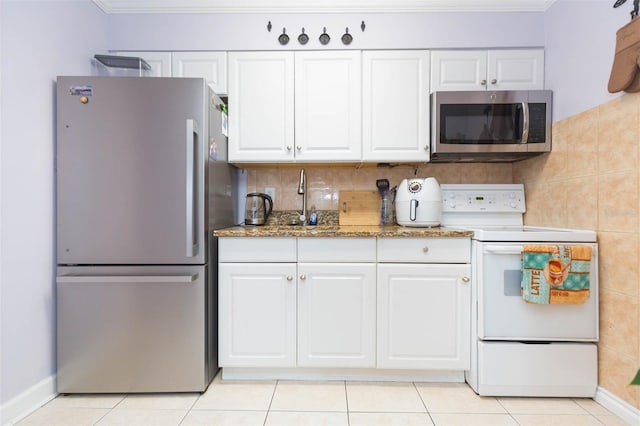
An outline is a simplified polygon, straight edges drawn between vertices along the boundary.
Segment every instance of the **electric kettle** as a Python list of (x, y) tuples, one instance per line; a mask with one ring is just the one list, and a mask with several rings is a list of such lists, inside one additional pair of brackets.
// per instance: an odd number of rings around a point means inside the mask
[[(266, 222), (268, 217), (272, 211), (273, 205), (273, 201), (269, 195), (261, 193), (251, 193), (246, 195), (245, 214), (245, 225), (264, 225)], [(268, 208), (266, 207), (268, 202)]]
[(402, 226), (417, 227), (428, 227), (437, 226), (441, 223), (442, 207), (442, 198), (440, 186), (435, 178), (431, 177), (427, 178), (422, 178), (404, 179), (398, 187), (395, 200), (396, 216), (397, 223)]

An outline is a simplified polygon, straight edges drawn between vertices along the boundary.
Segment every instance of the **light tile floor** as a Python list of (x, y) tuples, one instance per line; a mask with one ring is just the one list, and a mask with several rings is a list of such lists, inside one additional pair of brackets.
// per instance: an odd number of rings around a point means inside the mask
[(464, 383), (419, 383), (331, 381), (327, 382), (282, 381), (222, 381), (219, 374), (204, 393), (167, 394), (95, 395), (77, 395), (59, 396), (18, 423), (18, 425), (68, 426), (73, 425), (129, 425), (152, 426), (172, 425), (191, 426), (197, 425), (270, 426), (282, 425), (301, 426), (342, 425), (346, 426), (499, 425), (625, 425), (623, 421), (591, 399), (557, 398), (499, 398), (478, 396)]

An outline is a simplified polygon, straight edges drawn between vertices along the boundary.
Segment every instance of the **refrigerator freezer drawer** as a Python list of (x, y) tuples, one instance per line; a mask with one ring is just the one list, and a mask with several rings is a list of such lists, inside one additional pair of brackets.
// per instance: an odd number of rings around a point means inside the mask
[(205, 302), (207, 294), (206, 283), (207, 266), (119, 267), (59, 267), (57, 277), (58, 393), (155, 392), (203, 391), (209, 383), (207, 359)]

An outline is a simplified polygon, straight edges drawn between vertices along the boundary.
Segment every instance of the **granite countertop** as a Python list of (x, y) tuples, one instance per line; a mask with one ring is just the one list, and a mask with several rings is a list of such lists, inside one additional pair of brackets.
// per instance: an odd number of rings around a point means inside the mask
[(423, 228), (406, 227), (396, 225), (378, 226), (356, 225), (347, 226), (339, 224), (339, 216), (337, 211), (318, 211), (318, 226), (309, 226), (291, 225), (297, 222), (298, 212), (292, 211), (274, 211), (264, 226), (237, 226), (215, 230), (214, 235), (220, 237), (444, 237), (448, 238), (463, 237), (470, 237), (474, 232), (461, 229), (443, 227)]
[(263, 226), (237, 226), (214, 231), (214, 235), (220, 237), (417, 237), (445, 237), (449, 238), (460, 237), (470, 237), (473, 233), (472, 231), (446, 227), (418, 228), (405, 227), (396, 225), (382, 226), (364, 226), (354, 225), (350, 226), (330, 225), (309, 226), (265, 225)]

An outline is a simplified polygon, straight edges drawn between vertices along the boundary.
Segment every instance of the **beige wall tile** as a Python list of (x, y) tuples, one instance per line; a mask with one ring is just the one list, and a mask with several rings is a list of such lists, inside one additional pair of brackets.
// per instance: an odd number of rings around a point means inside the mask
[(611, 392), (619, 398), (636, 407), (640, 407), (640, 386), (630, 386), (629, 384), (635, 375), (639, 367), (637, 360), (621, 353), (614, 349), (599, 347), (598, 355), (599, 357), (599, 366), (598, 379), (599, 385)]
[(572, 228), (589, 229), (597, 229), (598, 223), (597, 179), (593, 178), (583, 177), (581, 178), (573, 178), (564, 182), (559, 182), (559, 184), (566, 192), (567, 226)]
[(541, 226), (567, 227), (567, 191), (563, 188), (561, 183), (555, 182), (546, 182), (542, 181), (531, 184), (525, 187), (526, 193), (527, 212), (525, 214), (525, 223), (530, 224), (535, 224)]
[(636, 169), (638, 165), (638, 140), (640, 132), (638, 124), (638, 103), (635, 96), (624, 96), (599, 106), (598, 133), (598, 165), (599, 173), (606, 173), (632, 169)]
[[(639, 355), (638, 351), (640, 342), (640, 336), (637, 332), (638, 319), (640, 311), (637, 299), (617, 292), (601, 288), (599, 293), (600, 297), (600, 340), (599, 345), (601, 349), (614, 350), (619, 354), (630, 359), (637, 359)], [(629, 381), (634, 377), (632, 376), (627, 380)]]
[(598, 230), (603, 231), (638, 232), (638, 180), (637, 171), (630, 171), (601, 175), (598, 177)]
[(570, 118), (567, 123), (566, 138), (565, 142), (567, 146), (566, 150), (567, 154), (567, 176), (593, 176), (597, 174), (598, 170), (598, 156), (598, 109), (594, 108)]
[(638, 285), (639, 275), (639, 271), (638, 234), (632, 233), (599, 232), (598, 236), (599, 244), (599, 272), (600, 286), (601, 290), (611, 290), (628, 296), (636, 300), (640, 293)]

